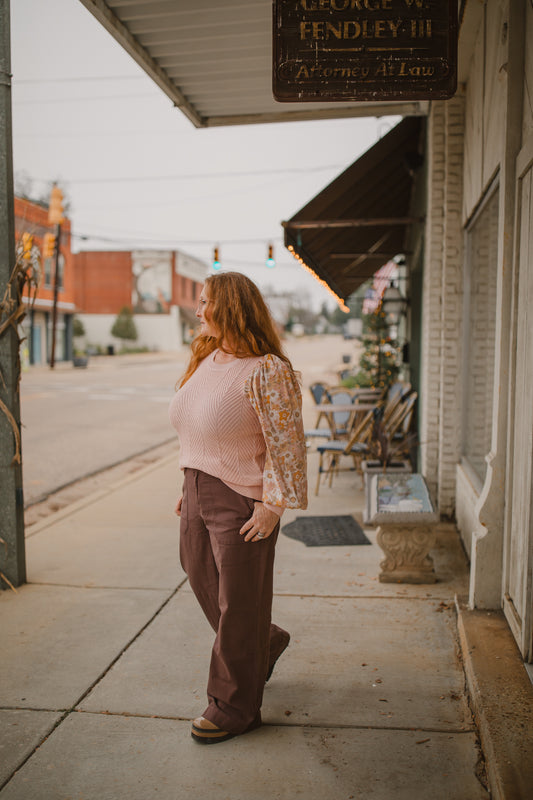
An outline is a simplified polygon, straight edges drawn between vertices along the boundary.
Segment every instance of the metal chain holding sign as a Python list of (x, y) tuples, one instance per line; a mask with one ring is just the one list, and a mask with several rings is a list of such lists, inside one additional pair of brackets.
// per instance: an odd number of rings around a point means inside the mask
[[(41, 272), (38, 251), (28, 239), (22, 239), (17, 246), (15, 264), (0, 303), (0, 340), (12, 328), (15, 332), (19, 346), (17, 353), (17, 367), (16, 372), (18, 376), (17, 392), (20, 384), (20, 345), (25, 338), (21, 336), (19, 328), (26, 314), (26, 307), (23, 300), (25, 290), (31, 305), (33, 304), (39, 285)], [(10, 410), (0, 398), (0, 410), (6, 417), (13, 431), (15, 442), (15, 453), (11, 464), (21, 464), (21, 449), (20, 432), (17, 423)], [(5, 389), (5, 381), (0, 369), (0, 379)]]

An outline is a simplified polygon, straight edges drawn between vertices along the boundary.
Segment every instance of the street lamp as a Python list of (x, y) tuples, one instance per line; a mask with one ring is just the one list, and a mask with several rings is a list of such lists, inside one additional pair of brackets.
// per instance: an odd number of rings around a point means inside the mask
[(60, 188), (55, 183), (51, 190), (48, 213), (48, 224), (56, 226), (55, 241), (55, 265), (53, 291), (52, 324), (52, 340), (50, 358), (50, 368), (54, 369), (55, 363), (56, 335), (57, 321), (58, 287), (59, 289), (59, 266), (61, 235), (61, 226), (64, 220), (63, 199), (63, 194)]
[(398, 326), (401, 316), (406, 313), (408, 302), (394, 283), (391, 283), (385, 290), (382, 297), (382, 307), (388, 321), (391, 326)]

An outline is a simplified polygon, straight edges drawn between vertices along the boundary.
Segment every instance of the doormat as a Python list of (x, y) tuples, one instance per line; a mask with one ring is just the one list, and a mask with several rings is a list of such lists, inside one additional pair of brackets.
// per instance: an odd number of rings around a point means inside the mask
[(335, 546), (366, 545), (371, 544), (361, 527), (351, 515), (341, 515), (337, 516), (318, 516), (298, 517), (293, 522), (289, 523), (282, 528), (282, 533), (290, 538), (302, 541), (307, 547), (322, 546)]

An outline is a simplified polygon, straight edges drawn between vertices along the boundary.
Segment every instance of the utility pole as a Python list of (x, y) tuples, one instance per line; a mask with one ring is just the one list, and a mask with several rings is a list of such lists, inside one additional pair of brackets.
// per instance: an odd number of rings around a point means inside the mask
[[(18, 333), (15, 324), (3, 325), (9, 318), (11, 301), (16, 304), (16, 293), (8, 288), (16, 262), (14, 225), (11, 92), (10, 27), (10, 0), (0, 0), (0, 341), (0, 573), (15, 587), (26, 581), (23, 503), (22, 470), (21, 458), (16, 459), (18, 437), (20, 442), (20, 400), (19, 391), (20, 369)], [(0, 588), (7, 589), (8, 583), (0, 576)]]
[(58, 223), (56, 227), (55, 246), (55, 261), (53, 294), (52, 321), (52, 331), (50, 363), (50, 368), (53, 369), (55, 365), (56, 337), (57, 321), (57, 307), (58, 299), (59, 277), (60, 235), (61, 237), (61, 225)]
[(55, 365), (56, 335), (57, 323), (57, 311), (59, 280), (60, 249), (61, 229), (61, 224), (63, 221), (63, 195), (60, 189), (54, 184), (51, 192), (51, 196), (49, 205), (48, 222), (56, 225), (55, 244), (55, 260), (52, 317), (52, 337), (50, 361), (50, 368), (53, 369)]

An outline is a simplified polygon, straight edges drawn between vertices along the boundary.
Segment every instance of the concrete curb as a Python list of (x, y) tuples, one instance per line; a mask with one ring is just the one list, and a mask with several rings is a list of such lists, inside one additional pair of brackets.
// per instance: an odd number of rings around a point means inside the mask
[(26, 538), (29, 538), (56, 524), (58, 522), (76, 513), (80, 510), (97, 502), (104, 497), (111, 494), (115, 491), (143, 478), (153, 471), (162, 467), (176, 462), (176, 454), (172, 454), (146, 466), (127, 476), (109, 484), (109, 486), (105, 488), (92, 493), (81, 499), (73, 502), (64, 508), (58, 510), (50, 514), (43, 519), (26, 528)]
[[(533, 777), (533, 687), (526, 672), (522, 659), (502, 611), (470, 610), (456, 601), (458, 629), (468, 687), (485, 757), (492, 800), (528, 800), (532, 797)], [(501, 654), (495, 658), (494, 652)]]

